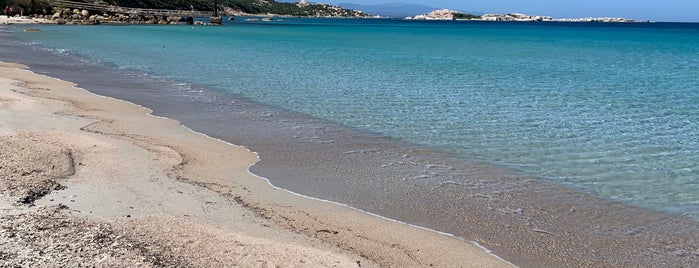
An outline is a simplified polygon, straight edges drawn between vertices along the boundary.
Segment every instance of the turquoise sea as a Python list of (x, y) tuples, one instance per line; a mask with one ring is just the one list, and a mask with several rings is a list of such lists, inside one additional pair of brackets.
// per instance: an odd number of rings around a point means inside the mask
[(40, 34), (16, 31), (14, 35), (62, 54), (75, 54), (123, 69), (129, 69), (203, 88), (228, 92), (259, 102), (364, 130), (389, 136), (407, 143), (422, 145), (472, 160), (500, 165), (546, 179), (608, 199), (699, 219), (699, 25), (666, 23), (635, 24), (513, 23), (284, 18), (273, 22), (244, 22), (239, 18), (220, 27), (178, 26), (40, 26)]

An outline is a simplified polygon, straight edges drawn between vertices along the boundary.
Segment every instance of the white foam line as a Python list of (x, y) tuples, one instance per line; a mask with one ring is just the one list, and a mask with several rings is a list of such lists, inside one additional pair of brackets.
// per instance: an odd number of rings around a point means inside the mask
[(396, 223), (427, 231), (454, 238), (470, 243), (482, 250), (487, 254), (513, 267), (519, 267), (495, 254), (489, 249), (479, 244), (478, 242), (464, 239), (453, 234), (440, 231), (421, 226), (416, 225), (389, 218), (341, 203), (300, 194), (287, 189), (275, 186), (269, 179), (253, 173), (250, 170), (254, 165), (261, 161), (258, 153), (252, 151), (247, 147), (235, 144), (216, 138), (210, 136), (204, 133), (198, 132), (182, 124), (177, 120), (152, 114), (153, 110), (147, 107), (128, 101), (108, 96), (100, 95), (79, 87), (74, 83), (57, 78), (41, 74), (38, 74), (28, 69), (20, 69), (18, 70), (26, 71), (38, 75), (64, 82), (72, 83), (74, 88), (85, 92), (92, 95), (109, 99), (128, 103), (142, 108), (149, 111), (146, 115), (151, 117), (175, 121), (180, 126), (189, 131), (203, 136), (207, 138), (227, 144), (230, 146), (235, 147), (243, 148), (256, 156), (257, 161), (248, 167), (247, 172), (252, 176), (264, 180), (271, 188), (283, 191), (301, 197), (313, 200), (332, 204), (344, 207), (385, 220)]
[(247, 147), (242, 147), (248, 149), (249, 152), (254, 153), (257, 157), (258, 161), (248, 168), (248, 173), (253, 176), (261, 179), (265, 181), (274, 189), (281, 190), (297, 196), (317, 201), (324, 202), (344, 207), (392, 222), (409, 226), (415, 228), (455, 238), (459, 240), (468, 242), (479, 248), (489, 255), (494, 257), (499, 260), (514, 267), (519, 267), (495, 254), (489, 249), (479, 244), (478, 242), (465, 239), (452, 234), (408, 223), (376, 214), (371, 212), (360, 209), (346, 204), (300, 194), (287, 189), (278, 187), (272, 184), (270, 180), (264, 177), (254, 174), (250, 170), (256, 163), (261, 161), (259, 155), (255, 152), (250, 151)]

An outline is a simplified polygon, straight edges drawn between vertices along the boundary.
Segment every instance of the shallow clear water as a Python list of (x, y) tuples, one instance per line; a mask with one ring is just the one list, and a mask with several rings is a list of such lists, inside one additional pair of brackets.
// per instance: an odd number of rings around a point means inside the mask
[(264, 103), (457, 154), (469, 159), (496, 163), (566, 184), (603, 197), (699, 218), (699, 24), (597, 24), (430, 22), (367, 20), (286, 19), (282, 22), (264, 23), (235, 23), (219, 27), (165, 26), (39, 26), (45, 31), (37, 33), (15, 33), (22, 38), (54, 48), (57, 53), (74, 53), (122, 68), (134, 69), (187, 83), (230, 92)]

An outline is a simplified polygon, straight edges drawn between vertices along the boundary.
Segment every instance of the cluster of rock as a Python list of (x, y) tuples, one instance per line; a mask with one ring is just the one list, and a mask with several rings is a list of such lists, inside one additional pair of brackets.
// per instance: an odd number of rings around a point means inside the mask
[[(622, 23), (641, 22), (630, 19), (620, 18), (610, 18), (606, 17), (590, 18), (558, 19), (548, 16), (537, 16), (518, 13), (498, 14), (486, 14), (479, 16), (470, 15), (465, 17), (459, 15), (465, 15), (460, 12), (446, 9), (439, 9), (426, 14), (417, 15), (413, 17), (407, 17), (404, 19), (413, 20), (466, 20), (489, 21), (509, 21), (526, 22), (543, 21), (566, 22), (624, 22)], [(645, 23), (649, 21), (641, 21)]]
[(152, 16), (135, 14), (113, 13), (91, 14), (89, 10), (84, 10), (64, 8), (65, 9), (56, 9), (56, 12), (52, 15), (35, 15), (35, 18), (49, 20), (57, 24), (69, 24), (92, 25), (105, 23), (116, 24), (178, 24), (185, 21), (185, 18), (178, 16)]
[(411, 20), (455, 20), (456, 16), (455, 15), (459, 13), (459, 12), (447, 9), (438, 9), (440, 10), (435, 10), (427, 14), (415, 15), (417, 16), (411, 17), (407, 17), (404, 19)]
[(367, 18), (372, 16), (361, 11), (342, 8), (341, 6), (336, 6), (324, 4), (315, 4), (321, 7), (315, 14), (308, 13), (307, 16), (316, 17), (330, 17), (353, 18)]
[(640, 22), (630, 19), (620, 18), (598, 17), (579, 18), (565, 19), (555, 19), (549, 16), (535, 16), (518, 13), (510, 13), (505, 15), (497, 14), (488, 14), (482, 15), (480, 19), (476, 19), (474, 20), (491, 21), (543, 21), (566, 22), (612, 22), (625, 23)]
[(475, 20), (490, 21), (553, 21), (554, 19), (549, 16), (535, 16), (518, 13), (510, 13), (505, 15), (497, 14), (486, 14), (481, 16), (480, 19)]
[(472, 15), (467, 18), (462, 18), (458, 15), (462, 14), (461, 12), (445, 9), (438, 9), (426, 14), (417, 15), (413, 17), (406, 17), (406, 19), (413, 20), (469, 20), (492, 21), (551, 21), (554, 19), (552, 17), (544, 16), (533, 16), (524, 14), (516, 13), (511, 13), (503, 15), (499, 14), (487, 14), (480, 16), (476, 16)]

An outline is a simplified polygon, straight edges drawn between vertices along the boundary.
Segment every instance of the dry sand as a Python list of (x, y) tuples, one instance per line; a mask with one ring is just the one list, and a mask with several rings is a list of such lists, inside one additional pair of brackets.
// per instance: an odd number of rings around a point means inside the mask
[(511, 266), (467, 241), (380, 218), (341, 205), (305, 198), (271, 186), (264, 180), (249, 173), (248, 168), (258, 161), (257, 155), (242, 147), (225, 143), (191, 131), (172, 120), (150, 116), (148, 109), (129, 103), (92, 94), (66, 82), (32, 73), (15, 64), (0, 63), (0, 249), (0, 266), (89, 266), (266, 267), (428, 267), (506, 267)]
[(0, 24), (51, 24), (55, 23), (51, 21), (46, 19), (41, 19), (30, 17), (12, 16), (8, 18), (7, 16), (3, 14), (0, 18)]

